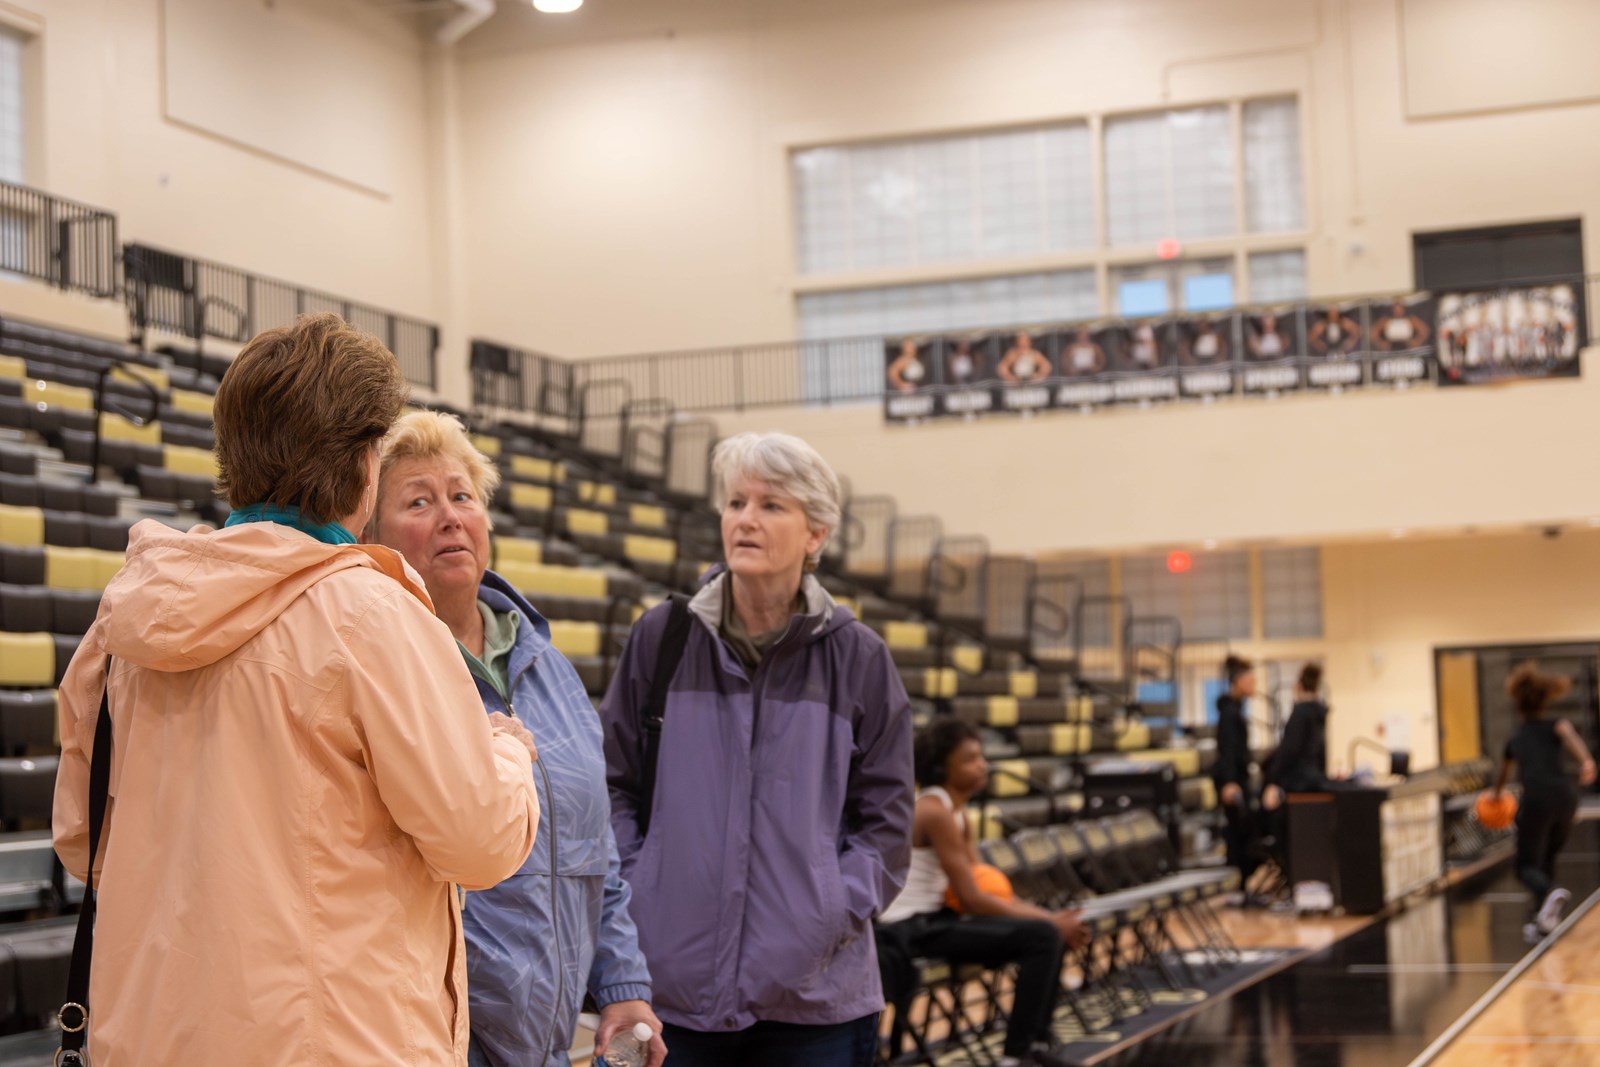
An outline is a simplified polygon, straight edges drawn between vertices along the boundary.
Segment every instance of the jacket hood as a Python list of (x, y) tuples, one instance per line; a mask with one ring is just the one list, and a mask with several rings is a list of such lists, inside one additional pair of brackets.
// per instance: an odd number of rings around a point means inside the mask
[[(804, 619), (804, 630), (807, 641), (817, 639), (854, 621), (854, 615), (849, 609), (837, 603), (814, 574), (803, 574), (800, 590), (805, 602)], [(714, 633), (718, 632), (723, 622), (723, 587), (732, 577), (724, 564), (716, 564), (702, 577), (699, 589), (690, 600), (690, 610)]]
[(271, 522), (250, 522), (206, 533), (181, 533), (151, 519), (132, 527), (124, 565), (108, 585), (102, 597), (99, 615), (106, 653), (133, 664), (158, 671), (178, 672), (205, 667), (231, 654), (273, 622), (313, 585), (334, 573), (354, 568), (371, 568), (393, 578), (432, 610), (432, 604), (422, 581), (397, 552), (379, 545), (327, 545), (291, 527)]

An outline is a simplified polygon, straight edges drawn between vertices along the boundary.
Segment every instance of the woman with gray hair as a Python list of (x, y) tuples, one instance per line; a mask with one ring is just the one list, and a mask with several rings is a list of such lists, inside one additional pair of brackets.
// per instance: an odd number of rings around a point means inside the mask
[(901, 890), (909, 863), (912, 796), (910, 704), (885, 642), (829, 596), (812, 572), (841, 515), (839, 480), (815, 449), (792, 435), (743, 433), (720, 443), (712, 459), (725, 557), (691, 600), (678, 597), (647, 612), (635, 628), (601, 709), (613, 826), (642, 947), (654, 979), (655, 1002), (676, 1067), (757, 1061), (767, 1067), (864, 1067), (873, 1060), (882, 994), (870, 922)]

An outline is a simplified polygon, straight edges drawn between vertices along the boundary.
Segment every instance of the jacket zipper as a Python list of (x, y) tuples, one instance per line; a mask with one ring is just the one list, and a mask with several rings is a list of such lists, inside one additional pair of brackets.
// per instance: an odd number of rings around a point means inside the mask
[[(562, 953), (558, 898), (557, 867), (557, 840), (555, 806), (553, 787), (542, 761), (534, 761), (544, 783), (548, 816), (550, 863), (551, 924), (557, 965), (557, 990), (552, 1006), (552, 1014), (546, 1030), (546, 1041), (541, 1053), (540, 1066), (548, 1061), (555, 1034), (555, 1024), (559, 1018), (565, 994), (564, 989), (565, 968)], [(513, 719), (517, 717), (511, 699), (505, 696), (507, 712)]]

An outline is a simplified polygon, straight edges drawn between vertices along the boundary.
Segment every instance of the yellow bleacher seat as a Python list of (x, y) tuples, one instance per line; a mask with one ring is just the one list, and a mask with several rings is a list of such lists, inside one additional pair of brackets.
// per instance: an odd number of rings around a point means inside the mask
[(1145, 749), (1149, 747), (1150, 741), (1150, 731), (1148, 726), (1141, 722), (1129, 722), (1116, 736), (1116, 746), (1119, 751), (1126, 752)]
[(0, 686), (27, 687), (45, 687), (53, 685), (55, 680), (55, 646), (51, 635), (43, 633), (0, 633)]
[(952, 699), (957, 695), (959, 682), (956, 671), (951, 668), (929, 668), (924, 671), (924, 691), (922, 695), (929, 699)]
[(521, 455), (512, 455), (511, 460), (511, 469), (513, 474), (549, 483), (559, 480), (554, 476), (558, 465), (551, 460)]
[(561, 620), (550, 620), (552, 642), (556, 649), (569, 658), (591, 658), (599, 655), (601, 646), (601, 629), (596, 623)]
[(21, 381), (27, 377), (25, 360), (17, 357), (7, 356), (0, 356), (0, 379)]
[(58, 546), (45, 546), (45, 585), (56, 589), (101, 591), (123, 564), (125, 554), (88, 548), (66, 548)]
[(1019, 715), (1018, 702), (1016, 697), (1000, 696), (990, 696), (987, 701), (987, 725), (994, 727), (1008, 727), (1017, 725)]
[(1004, 759), (995, 761), (991, 768), (991, 776), (988, 790), (991, 796), (998, 798), (1022, 796), (1027, 794), (1030, 788), (1028, 780), (1029, 768), (1027, 762), (1022, 759)]
[(518, 569), (524, 581), (518, 588), (536, 602), (542, 596), (605, 598), (607, 592), (607, 575), (602, 571), (590, 568), (535, 565), (525, 565)]
[(566, 528), (572, 533), (602, 536), (608, 532), (607, 516), (603, 513), (582, 509), (570, 509), (567, 514)]
[(102, 439), (156, 445), (162, 442), (160, 421), (151, 421), (140, 425), (116, 413), (104, 412), (100, 415), (99, 424)]
[(1198, 779), (1202, 796), (1201, 809), (1208, 811), (1214, 810), (1217, 806), (1217, 794), (1214, 781), (1208, 777)]
[(920, 623), (900, 621), (889, 621), (884, 624), (884, 640), (889, 647), (910, 650), (925, 649), (928, 643), (928, 634), (926, 626)]
[(1001, 819), (1005, 809), (993, 803), (981, 807), (969, 805), (965, 812), (967, 824), (970, 828), (975, 840), (998, 840), (1005, 837), (1005, 831)]
[(501, 442), (499, 438), (483, 434), (475, 434), (470, 438), (473, 445), (486, 456), (494, 457), (501, 454)]
[(547, 510), (551, 507), (553, 496), (551, 489), (545, 486), (538, 486), (519, 483), (513, 483), (510, 487), (510, 495), (513, 506), (535, 510)]
[(542, 563), (542, 543), (531, 539), (510, 537), (500, 537), (495, 539), (497, 559), (501, 565), (510, 562), (537, 564)]
[(171, 391), (171, 405), (174, 409), (188, 413), (204, 415), (210, 417), (213, 411), (213, 397), (207, 394), (188, 390), (175, 389)]
[(1010, 674), (1010, 691), (1012, 696), (1023, 698), (1032, 698), (1036, 696), (1038, 691), (1037, 676), (1033, 671), (1017, 671)]
[(1068, 721), (1087, 723), (1093, 720), (1093, 698), (1086, 695), (1080, 695), (1069, 700), (1068, 705)]
[(578, 497), (580, 501), (598, 506), (613, 506), (616, 501), (616, 489), (614, 485), (607, 483), (599, 483), (588, 481), (580, 481), (578, 485)]
[(95, 411), (93, 390), (86, 388), (73, 386), (42, 380), (35, 380), (24, 386), (21, 399), (30, 404), (44, 403), (51, 406), (74, 410)]
[(1140, 751), (1130, 751), (1127, 756), (1131, 760), (1144, 762), (1155, 761), (1162, 761), (1170, 763), (1180, 778), (1196, 777), (1200, 773), (1199, 754), (1195, 749), (1163, 749), (1159, 750), (1147, 749)]
[(135, 368), (115, 367), (111, 374), (112, 380), (136, 384), (147, 384), (162, 392), (170, 390), (170, 377), (165, 370), (141, 365)]
[(1092, 732), (1089, 726), (1082, 724), (1069, 724), (1064, 723), (1051, 725), (1051, 750), (1054, 755), (1074, 755), (1088, 752), (1092, 744)]
[(166, 445), (164, 451), (164, 466), (169, 472), (208, 477), (214, 480), (218, 477), (218, 467), (215, 455), (211, 450), (179, 445)]
[(625, 535), (624, 540), (624, 558), (637, 562), (674, 563), (677, 557), (676, 544), (672, 540), (638, 535)]
[(42, 545), (44, 538), (44, 518), (42, 510), (34, 507), (0, 505), (0, 544), (28, 547)]
[(854, 616), (858, 619), (860, 618), (860, 606), (858, 601), (854, 598), (841, 596), (835, 598), (835, 602), (840, 606), (848, 608)]
[(641, 504), (632, 504), (629, 509), (630, 521), (636, 525), (644, 526), (657, 529), (666, 529), (668, 525), (668, 519), (666, 510), (660, 507)]
[(970, 674), (980, 673), (983, 669), (984, 651), (980, 646), (962, 645), (953, 649), (951, 653), (951, 661), (956, 668)]

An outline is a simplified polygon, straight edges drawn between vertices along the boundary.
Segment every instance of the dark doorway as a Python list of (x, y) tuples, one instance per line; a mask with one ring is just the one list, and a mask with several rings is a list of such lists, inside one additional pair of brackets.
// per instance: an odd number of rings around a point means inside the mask
[[(1518, 723), (1504, 683), (1516, 665), (1533, 660), (1542, 671), (1571, 677), (1574, 684), (1570, 692), (1550, 707), (1550, 715), (1568, 718), (1591, 751), (1600, 751), (1600, 641), (1444, 649), (1435, 650), (1440, 707), (1437, 716), (1441, 729), (1441, 753), (1449, 736), (1447, 720), (1465, 718), (1451, 702), (1469, 702), (1476, 705), (1482, 755), (1498, 760), (1509, 737)], [(1476, 692), (1456, 694), (1448, 682), (1462, 660), (1470, 661), (1468, 686)]]
[(1577, 279), (1585, 273), (1580, 219), (1571, 219), (1527, 224), (1413, 234), (1415, 284), (1418, 289), (1441, 290), (1490, 288), (1534, 280)]

